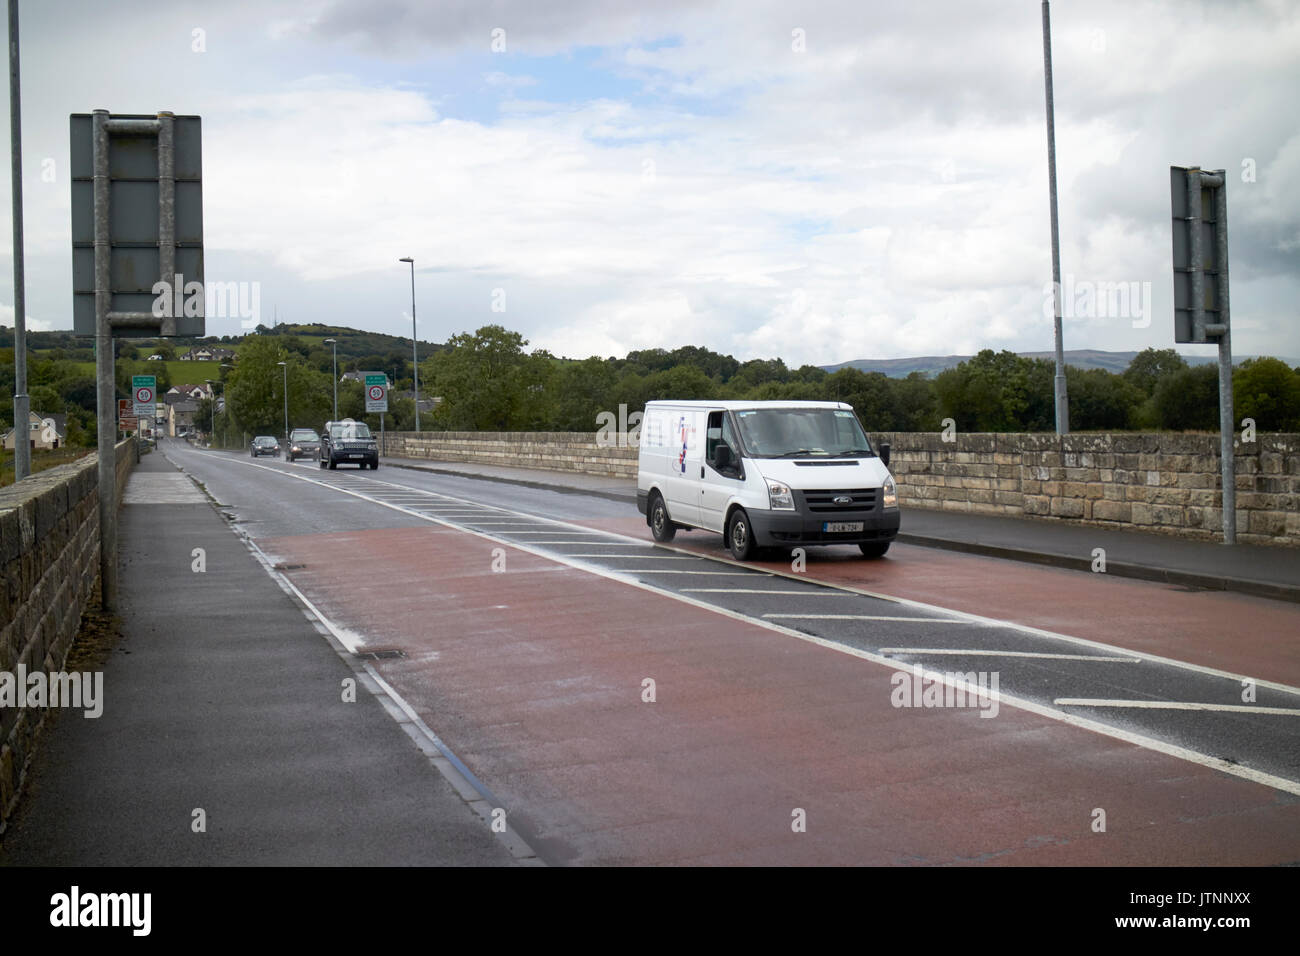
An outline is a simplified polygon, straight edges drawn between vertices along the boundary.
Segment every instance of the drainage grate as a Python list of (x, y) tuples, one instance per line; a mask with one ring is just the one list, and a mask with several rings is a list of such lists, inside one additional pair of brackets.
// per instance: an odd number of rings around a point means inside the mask
[(283, 571), (300, 569), (305, 568), (305, 565), (300, 563), (277, 563), (273, 566), (275, 570)]
[(379, 649), (367, 651), (359, 651), (354, 653), (355, 657), (362, 660), (372, 660), (401, 659), (406, 657), (405, 651), (398, 649), (393, 648), (389, 649)]

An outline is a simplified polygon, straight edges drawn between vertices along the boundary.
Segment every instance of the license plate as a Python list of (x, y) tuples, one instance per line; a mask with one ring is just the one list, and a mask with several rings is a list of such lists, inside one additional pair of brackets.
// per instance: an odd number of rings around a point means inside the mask
[(366, 456), (362, 454), (350, 454), (348, 457), (351, 459), (360, 459)]
[(825, 522), (823, 525), (823, 532), (829, 533), (846, 532), (860, 532), (864, 530), (864, 522)]

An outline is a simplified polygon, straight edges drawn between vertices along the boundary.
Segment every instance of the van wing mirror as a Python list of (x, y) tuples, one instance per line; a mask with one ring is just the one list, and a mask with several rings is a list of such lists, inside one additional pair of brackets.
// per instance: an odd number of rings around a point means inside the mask
[(891, 451), (891, 443), (883, 442), (879, 444), (879, 456), (883, 464), (888, 467), (890, 463)]
[(729, 447), (726, 443), (719, 442), (715, 449), (714, 457), (715, 469), (721, 472), (729, 469), (732, 465), (732, 455)]

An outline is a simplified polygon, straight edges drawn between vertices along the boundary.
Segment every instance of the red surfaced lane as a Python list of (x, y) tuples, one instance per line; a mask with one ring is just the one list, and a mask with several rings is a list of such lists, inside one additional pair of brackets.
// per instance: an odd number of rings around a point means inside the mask
[[(875, 864), (1271, 864), (1300, 860), (1300, 807), (1270, 789), (1003, 705), (995, 719), (980, 718), (978, 709), (902, 709), (890, 705), (892, 669), (457, 531), (430, 527), (271, 539), (265, 548), (300, 568), (289, 572), (296, 585), (338, 624), (366, 637), (369, 648), (400, 647), (407, 658), (376, 662), (381, 673), (537, 837), (538, 849), (553, 861), (582, 863)], [(1096, 808), (1106, 811), (1106, 833), (1092, 832)], [(644, 702), (646, 679), (654, 680), (655, 702)], [(802, 810), (807, 831), (793, 828)]]

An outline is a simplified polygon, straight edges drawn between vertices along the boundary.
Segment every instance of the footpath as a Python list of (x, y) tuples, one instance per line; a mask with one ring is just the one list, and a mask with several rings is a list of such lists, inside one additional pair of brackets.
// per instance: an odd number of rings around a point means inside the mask
[[(103, 663), (103, 712), (92, 720), (75, 710), (57, 712), (44, 732), (19, 809), (0, 839), (0, 866), (281, 866), (510, 865), (514, 857), (364, 685), (364, 671), (337, 654), (191, 480), (157, 452), (144, 456), (129, 480), (119, 517), (121, 639)], [(356, 678), (355, 702), (344, 701), (344, 681)]]
[[(1228, 546), (1216, 541), (1188, 539), (1169, 534), (1078, 525), (1059, 520), (1023, 518), (904, 507), (899, 542), (1091, 572), (1095, 549), (1103, 548), (1107, 574), (1206, 589), (1232, 591), (1300, 603), (1300, 548), (1244, 544)], [(635, 480), (515, 467), (384, 457), (383, 465), (502, 482), (553, 491), (586, 494), (636, 505)]]

